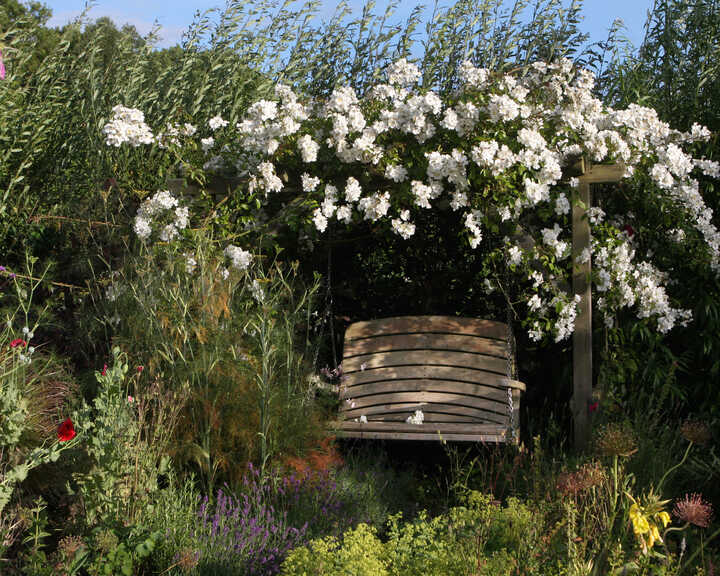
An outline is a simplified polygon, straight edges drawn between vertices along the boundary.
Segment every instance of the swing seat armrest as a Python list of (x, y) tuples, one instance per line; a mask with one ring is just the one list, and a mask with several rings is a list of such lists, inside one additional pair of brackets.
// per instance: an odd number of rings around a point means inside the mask
[(523, 383), (519, 381), (511, 379), (508, 379), (507, 382), (506, 386), (509, 388), (515, 389), (524, 392), (526, 391), (526, 385)]

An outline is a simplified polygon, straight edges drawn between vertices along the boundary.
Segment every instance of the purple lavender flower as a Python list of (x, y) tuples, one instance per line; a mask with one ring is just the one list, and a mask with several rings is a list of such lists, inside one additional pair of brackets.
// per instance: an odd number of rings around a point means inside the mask
[(306, 543), (313, 537), (340, 533), (352, 525), (334, 478), (328, 471), (286, 476), (276, 472), (262, 478), (259, 469), (250, 465), (241, 483), (239, 494), (235, 495), (226, 487), (219, 490), (211, 501), (206, 497), (199, 502), (197, 528), (193, 538), (194, 548), (200, 551), (200, 565), (223, 566), (230, 572), (252, 575), (277, 574), (284, 559), (290, 550)]

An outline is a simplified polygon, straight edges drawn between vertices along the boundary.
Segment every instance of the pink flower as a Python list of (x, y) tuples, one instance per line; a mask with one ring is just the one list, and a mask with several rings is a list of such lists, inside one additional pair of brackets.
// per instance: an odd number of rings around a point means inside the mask
[(101, 373), (101, 375), (105, 376), (107, 371), (107, 364), (104, 364), (103, 369)]
[(137, 372), (138, 374), (142, 373), (142, 372), (144, 369), (145, 368), (141, 365), (137, 367)]
[(599, 401), (595, 401), (595, 402), (589, 404), (588, 406), (588, 410), (591, 414), (599, 409)]
[(134, 401), (134, 397), (130, 395), (128, 395), (127, 400), (128, 398), (128, 402), (132, 404)]
[(4, 64), (2, 52), (2, 50), (0, 50), (0, 79), (5, 79), (6, 75), (6, 70)]

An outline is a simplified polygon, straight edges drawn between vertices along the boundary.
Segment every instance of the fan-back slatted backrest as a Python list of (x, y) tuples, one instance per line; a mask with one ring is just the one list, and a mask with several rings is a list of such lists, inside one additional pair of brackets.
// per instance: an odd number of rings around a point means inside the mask
[[(508, 431), (516, 424), (516, 414), (511, 418), (510, 406), (516, 413), (524, 385), (508, 377), (508, 372), (514, 361), (508, 341), (509, 332), (506, 324), (487, 320), (439, 316), (414, 316), (389, 318), (352, 324), (346, 331), (343, 358), (344, 381), (341, 387), (338, 434), (345, 437), (404, 439), (438, 439), (438, 432), (444, 439), (497, 442), (509, 441)], [(423, 411), (424, 424), (410, 424), (405, 421), (418, 410)]]

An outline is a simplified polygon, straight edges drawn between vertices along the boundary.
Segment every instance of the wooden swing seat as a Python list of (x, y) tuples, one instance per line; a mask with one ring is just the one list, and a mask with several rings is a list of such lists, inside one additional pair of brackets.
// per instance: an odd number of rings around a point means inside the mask
[[(344, 377), (340, 387), (339, 419), (332, 427), (339, 438), (406, 440), (439, 440), (495, 443), (516, 442), (520, 395), (526, 385), (508, 377), (508, 366), (515, 366), (508, 340), (509, 332), (506, 324), (489, 320), (443, 316), (406, 316), (353, 323), (346, 329), (342, 364)], [(424, 419), (422, 425), (405, 422), (417, 410), (423, 411)], [(512, 416), (510, 411), (509, 394), (512, 399)]]

